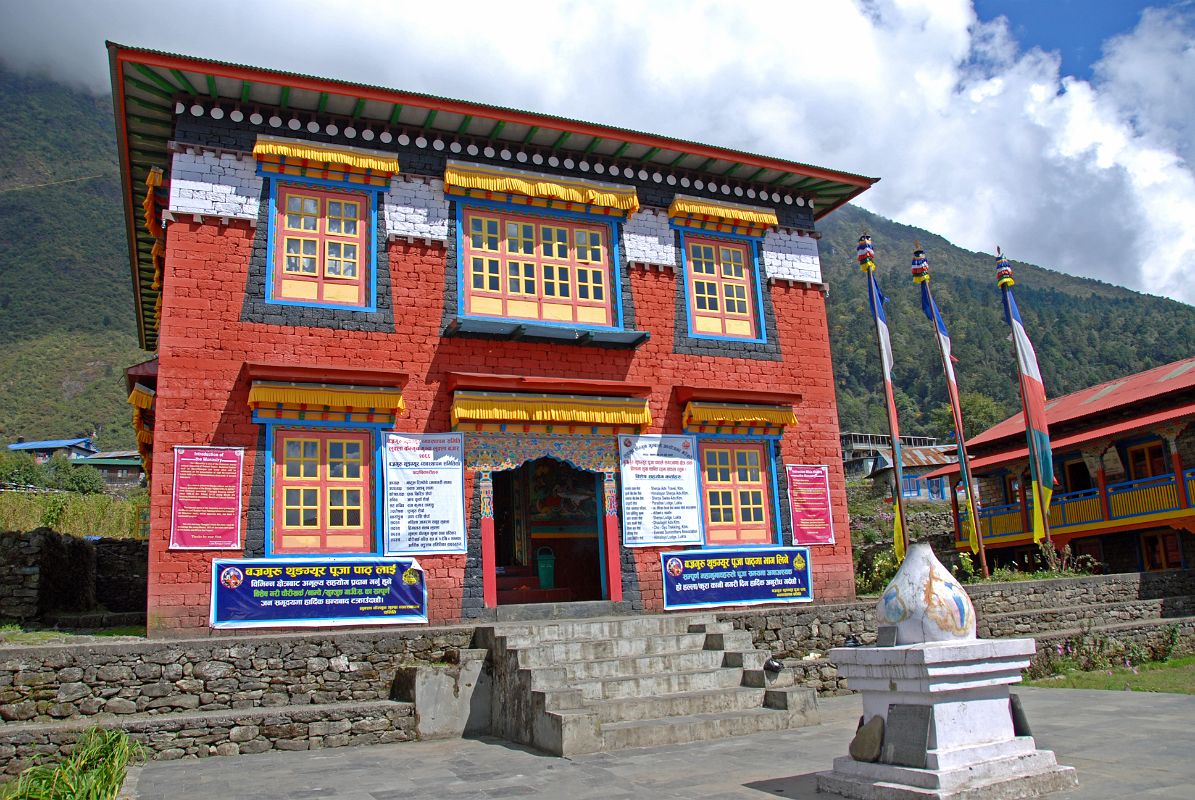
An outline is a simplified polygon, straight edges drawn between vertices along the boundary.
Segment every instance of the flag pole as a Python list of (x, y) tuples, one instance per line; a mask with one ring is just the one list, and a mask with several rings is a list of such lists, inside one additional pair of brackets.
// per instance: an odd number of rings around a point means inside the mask
[(934, 299), (930, 285), (930, 268), (924, 252), (916, 242), (917, 248), (913, 255), (911, 266), (914, 282), (921, 286), (923, 311), (935, 327), (935, 335), (944, 370), (958, 449), (958, 460), (967, 504), (969, 544), (971, 551), (979, 555), (982, 575), (985, 579), (990, 577), (986, 556), (986, 549), (981, 530), (978, 515), (980, 506), (965, 444), (965, 433), (958, 387), (952, 362), (951, 344), (945, 323)]
[(883, 306), (886, 299), (880, 292), (874, 274), (876, 267), (871, 239), (866, 233), (859, 237), (857, 248), (857, 256), (861, 269), (867, 275), (869, 303), (876, 327), (876, 338), (882, 369), (885, 400), (893, 457), (893, 471), (895, 483), (893, 492), (894, 516), (893, 544), (897, 561), (902, 563), (907, 549), (907, 524), (902, 500), (903, 482), (903, 469), (898, 418), (891, 376), (893, 359), (890, 336)]
[(1045, 410), (1045, 394), (1035, 353), (1026, 333), (1012, 291), (1015, 281), (1010, 263), (997, 246), (997, 281), (1003, 295), (1006, 319), (1013, 331), (1012, 339), (1018, 368), (1018, 381), (1021, 394), (1030, 466), (1031, 490), (1034, 506), (1031, 524), (1034, 541), (1040, 543), (1043, 539), (1053, 549), (1053, 545), (1049, 525), (1049, 506), (1051, 501), (1053, 484), (1053, 466)]

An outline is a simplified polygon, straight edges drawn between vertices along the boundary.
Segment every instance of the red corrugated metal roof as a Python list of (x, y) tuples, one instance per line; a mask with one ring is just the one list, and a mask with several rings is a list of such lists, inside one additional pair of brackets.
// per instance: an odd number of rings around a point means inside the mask
[[(1046, 406), (1047, 420), (1050, 426), (1105, 412), (1169, 393), (1195, 387), (1195, 357), (1192, 357), (1094, 386), (1048, 401)], [(969, 448), (992, 443), (1011, 436), (1023, 436), (1025, 428), (1022, 413), (1016, 414), (966, 442)]]
[[(1066, 448), (1100, 438), (1112, 436), (1138, 429), (1144, 428), (1187, 415), (1195, 415), (1195, 403), (1192, 403), (1125, 421), (1095, 428), (1051, 441), (1052, 450), (1056, 453)], [(1025, 446), (1019, 448), (979, 458), (971, 459), (971, 468), (975, 470), (1028, 457), (1028, 450)], [(956, 463), (927, 474), (924, 478), (937, 477), (957, 473), (959, 469)]]

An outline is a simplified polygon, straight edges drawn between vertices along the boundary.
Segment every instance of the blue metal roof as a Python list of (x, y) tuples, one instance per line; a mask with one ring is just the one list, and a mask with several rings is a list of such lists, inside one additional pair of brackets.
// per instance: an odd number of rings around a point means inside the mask
[(7, 449), (14, 450), (41, 450), (77, 447), (95, 452), (97, 451), (92, 445), (89, 437), (71, 439), (31, 441), (9, 444)]

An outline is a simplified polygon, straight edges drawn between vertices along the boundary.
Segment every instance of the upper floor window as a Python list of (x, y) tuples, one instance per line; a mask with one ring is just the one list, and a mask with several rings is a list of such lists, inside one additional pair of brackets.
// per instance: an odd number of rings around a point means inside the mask
[(609, 223), (556, 216), (508, 212), (504, 210), (469, 206), (462, 211), (461, 252), (463, 311), (468, 316), (531, 320), (577, 326), (608, 327), (616, 325), (616, 307), (612, 282), (612, 227)]
[(273, 299), (353, 307), (369, 306), (369, 273), (372, 267), (372, 194), (336, 190), (296, 184), (277, 183), (274, 198), (273, 239)]
[(754, 252), (750, 242), (733, 240), (714, 239), (685, 235), (686, 279), (692, 334), (739, 338), (755, 340), (760, 338), (758, 314), (753, 284), (754, 272)]

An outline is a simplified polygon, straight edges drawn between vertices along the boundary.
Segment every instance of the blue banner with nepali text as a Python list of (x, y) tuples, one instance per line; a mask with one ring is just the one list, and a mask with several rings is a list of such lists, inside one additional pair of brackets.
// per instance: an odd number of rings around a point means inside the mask
[(427, 623), (427, 597), (424, 571), (415, 559), (360, 557), (356, 558), (230, 559), (213, 559), (210, 625), (214, 628), (295, 627)]
[(664, 590), (664, 606), (666, 610), (694, 608), (812, 601), (812, 585), (810, 575), (809, 550), (805, 547), (765, 547), (754, 548), (695, 550), (661, 553)]

